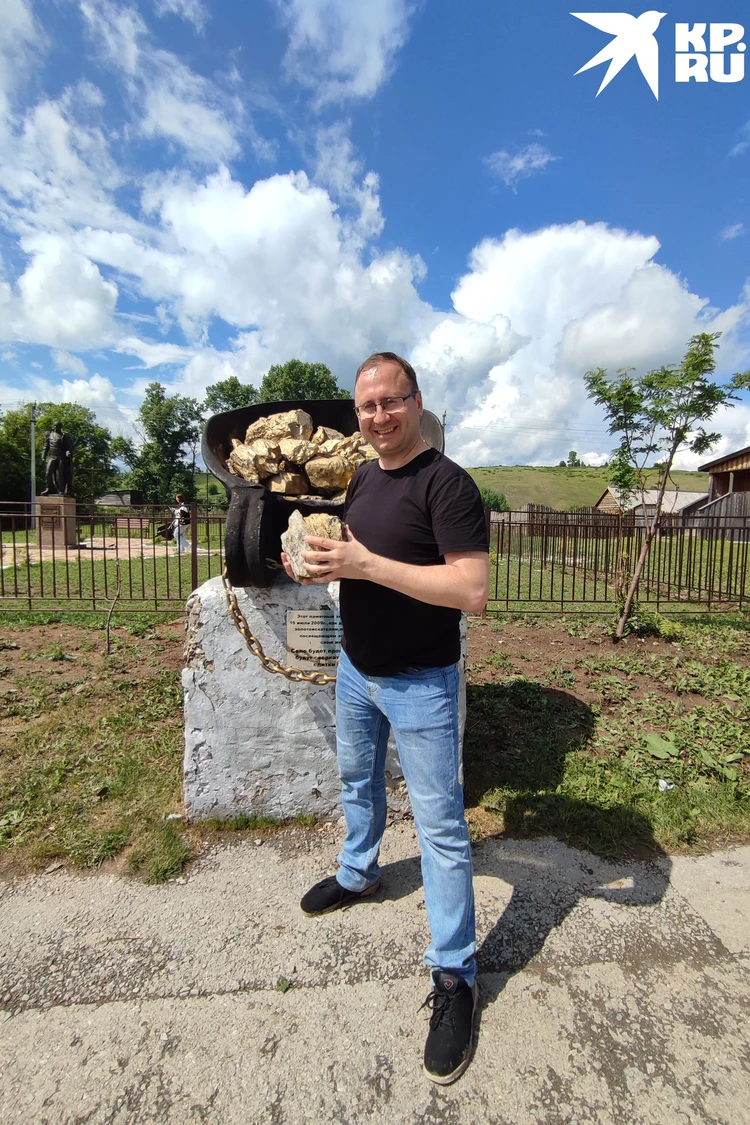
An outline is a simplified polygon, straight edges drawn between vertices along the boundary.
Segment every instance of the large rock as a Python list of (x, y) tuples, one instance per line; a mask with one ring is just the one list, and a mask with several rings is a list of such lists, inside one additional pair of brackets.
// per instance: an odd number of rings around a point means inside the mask
[[(340, 814), (340, 789), (335, 756), (335, 686), (291, 682), (282, 675), (268, 673), (250, 652), (229, 614), (220, 578), (205, 583), (192, 594), (187, 605), (185, 667), (182, 674), (185, 724), (184, 793), (187, 814), (190, 819), (227, 818), (243, 813), (291, 818), (303, 813), (325, 819)], [(236, 590), (238, 602), (253, 634), (259, 638), (267, 654), (285, 663), (294, 664), (287, 650), (288, 615), (301, 611), (322, 611), (338, 619), (338, 584), (301, 586), (281, 574), (270, 589)], [(408, 800), (395, 744), (390, 740), (386, 763), (389, 806), (397, 812), (408, 811)], [(463, 733), (465, 710), (466, 621), (463, 617), (459, 722)]]
[[(187, 605), (186, 666), (183, 671), (185, 729), (184, 796), (189, 819), (229, 818), (242, 813), (291, 818), (303, 814), (325, 819), (342, 814), (335, 747), (335, 684), (294, 683), (263, 668), (231, 621), (220, 579), (212, 579), (193, 593)], [(293, 667), (298, 659), (287, 651), (287, 616), (303, 611), (326, 614), (338, 620), (338, 584), (301, 586), (281, 575), (270, 589), (236, 590), (238, 601), (253, 634), (259, 638), (267, 654)], [(391, 745), (387, 762), (390, 806), (397, 811), (408, 811), (408, 801), (395, 748)], [(323, 669), (335, 674), (335, 666)]]
[(309, 441), (299, 438), (284, 438), (279, 441), (279, 447), (282, 457), (288, 462), (297, 466), (302, 466), (309, 460), (314, 457), (319, 455), (319, 450), (318, 446)]
[(278, 445), (266, 439), (257, 439), (249, 447), (253, 452), (256, 470), (262, 480), (281, 472), (286, 468)]
[(284, 471), (266, 479), (263, 483), (271, 492), (279, 493), (289, 496), (299, 497), (307, 493), (309, 489), (309, 483), (304, 475), (299, 472)]
[(246, 444), (261, 439), (277, 443), (282, 439), (291, 437), (305, 440), (309, 440), (313, 433), (313, 425), (311, 416), (305, 411), (298, 409), (269, 415), (259, 419), (248, 427), (245, 438)]
[(306, 463), (305, 470), (312, 487), (324, 491), (345, 489), (354, 474), (356, 464), (344, 456), (338, 454), (328, 457), (316, 457)]
[(330, 427), (320, 426), (315, 431), (310, 439), (313, 444), (320, 445), (327, 440), (344, 438), (344, 435), (339, 431)]
[(297, 579), (312, 577), (306, 568), (302, 552), (310, 549), (305, 540), (305, 536), (314, 535), (337, 541), (343, 540), (343, 524), (338, 517), (316, 512), (304, 518), (299, 511), (294, 511), (290, 517), (288, 527), (281, 537), (282, 549), (286, 554)]
[(255, 454), (251, 447), (242, 443), (237, 439), (233, 439), (233, 448), (228, 460), (228, 468), (234, 473), (253, 483), (259, 483), (260, 479), (255, 462)]

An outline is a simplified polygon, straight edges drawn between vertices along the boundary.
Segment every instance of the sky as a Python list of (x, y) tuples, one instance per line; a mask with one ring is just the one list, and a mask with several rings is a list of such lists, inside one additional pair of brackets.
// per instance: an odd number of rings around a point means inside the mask
[[(602, 464), (614, 445), (600, 408), (587, 399), (582, 376), (591, 367), (644, 370), (679, 361), (694, 332), (722, 332), (717, 378), (750, 368), (750, 70), (744, 75), (744, 30), (750, 11), (737, 0), (681, 0), (664, 13), (624, 3), (615, 12), (578, 17), (556, 0), (473, 0), (461, 5), (445, 0), (139, 0), (4, 0), (0, 33), (0, 410), (35, 400), (80, 402), (114, 433), (128, 433), (149, 381), (200, 399), (207, 385), (232, 375), (257, 386), (270, 366), (294, 357), (328, 364), (341, 386), (351, 388), (356, 367), (374, 350), (394, 350), (417, 368), (426, 407), (447, 420), (447, 453), (463, 465), (554, 464), (574, 448), (588, 464)], [(711, 427), (724, 434), (710, 457), (750, 444), (750, 397), (718, 413)], [(690, 469), (706, 459), (684, 452), (675, 466)], [(676, 81), (679, 67), (703, 75), (706, 81)], [(684, 23), (693, 39), (677, 44)], [(601, 63), (580, 70), (601, 51)]]

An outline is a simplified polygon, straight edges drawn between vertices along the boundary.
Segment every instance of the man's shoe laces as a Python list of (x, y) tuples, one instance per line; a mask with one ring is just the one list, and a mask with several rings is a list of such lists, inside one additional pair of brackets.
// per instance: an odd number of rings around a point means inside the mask
[(455, 1030), (453, 1001), (457, 994), (450, 995), (433, 989), (420, 1007), (419, 1011), (426, 1007), (430, 1008), (432, 1013), (429, 1020), (431, 1030), (436, 1030), (444, 1019), (454, 1031)]

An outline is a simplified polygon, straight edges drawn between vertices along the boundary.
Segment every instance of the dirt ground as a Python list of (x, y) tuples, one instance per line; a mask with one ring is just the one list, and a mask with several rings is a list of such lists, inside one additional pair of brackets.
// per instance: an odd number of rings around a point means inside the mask
[[(750, 633), (716, 624), (710, 629), (688, 627), (674, 639), (629, 636), (616, 646), (602, 620), (527, 618), (499, 621), (488, 617), (470, 620), (468, 638), (469, 717), (465, 747), (468, 817), (475, 838), (498, 835), (501, 820), (482, 797), (491, 788), (549, 788), (551, 776), (562, 776), (565, 753), (575, 744), (587, 744), (591, 759), (607, 758), (608, 750), (590, 737), (598, 714), (607, 733), (624, 727), (631, 741), (641, 738), (640, 725), (659, 734), (671, 726), (670, 715), (707, 705), (720, 708), (723, 723), (740, 722), (747, 709), (746, 669), (750, 668)], [(107, 773), (108, 763), (140, 740), (144, 778), (150, 771), (152, 795), (147, 818), (174, 816), (181, 807), (181, 720), (179, 674), (183, 664), (184, 621), (181, 615), (156, 623), (145, 617), (122, 615), (112, 628), (110, 655), (102, 623), (23, 624), (0, 620), (0, 790), (12, 795), (21, 770), (53, 773), (71, 757), (71, 730), (97, 730), (98, 762), (76, 766), (68, 787), (68, 808), (85, 821), (76, 793), (84, 791), (90, 804), (108, 787), (96, 778)], [(45, 859), (21, 848), (0, 848), (0, 878), (44, 868)], [(131, 843), (116, 854), (76, 862), (78, 871), (90, 864), (101, 870), (122, 871), (129, 861)], [(308, 847), (309, 837), (332, 827), (299, 825), (291, 829), (290, 848)], [(215, 838), (215, 831), (190, 827), (186, 836), (195, 855)], [(702, 830), (704, 839), (734, 840), (747, 838), (743, 826)], [(111, 792), (99, 811), (91, 807), (88, 824), (94, 832), (108, 807), (114, 808)], [(522, 772), (537, 759), (545, 776), (528, 778)], [(652, 719), (655, 698), (666, 707), (666, 719)], [(4, 817), (13, 807), (0, 799), (0, 846)], [(69, 866), (67, 856), (49, 855), (60, 866)], [(718, 678), (700, 683), (701, 668)], [(142, 749), (145, 736), (154, 737), (154, 749)], [(34, 837), (45, 843), (47, 826)], [(138, 800), (131, 793), (129, 817)], [(249, 834), (263, 836), (266, 830), (251, 829)]]
[[(564, 665), (576, 666), (585, 661), (595, 662), (598, 657), (644, 657), (720, 660), (728, 654), (721, 645), (710, 650), (692, 633), (683, 639), (667, 640), (660, 637), (628, 635), (615, 645), (607, 625), (601, 622), (526, 617), (506, 622), (496, 622), (486, 619), (475, 619), (470, 622), (468, 651), (469, 681), (477, 684), (501, 682), (514, 675), (544, 682)], [(611, 704), (600, 692), (589, 687), (588, 682), (596, 673), (596, 668), (583, 668), (575, 675), (575, 684), (566, 684), (570, 693), (586, 704), (600, 704), (605, 711)], [(750, 668), (750, 634), (745, 645), (731, 647), (731, 660), (742, 667)], [(692, 692), (674, 691), (661, 682), (658, 688), (663, 697), (690, 701)], [(646, 681), (634, 685), (634, 698), (644, 694), (649, 685)], [(497, 661), (500, 653), (506, 660)]]
[[(183, 667), (183, 618), (179, 616), (171, 620), (145, 626), (135, 621), (131, 626), (122, 616), (111, 632), (114, 661), (107, 655), (105, 630), (78, 624), (6, 625), (0, 616), (0, 734), (12, 732), (19, 718), (7, 714), (9, 704), (19, 695), (18, 678), (27, 678), (31, 671), (41, 673), (50, 690), (64, 684), (63, 691), (101, 677), (138, 677), (139, 681), (169, 670), (177, 672)], [(704, 653), (694, 644), (647, 637), (628, 636), (615, 647), (604, 624), (599, 622), (527, 617), (503, 622), (479, 618), (471, 620), (468, 637), (469, 682), (477, 684), (502, 683), (512, 675), (544, 683), (566, 666), (601, 657), (643, 655), (648, 656), (720, 659), (722, 654)], [(568, 691), (586, 704), (609, 705), (599, 691), (589, 689), (588, 682), (596, 671), (579, 667)], [(750, 667), (750, 638), (747, 645), (731, 653), (731, 660), (744, 667)], [(662, 683), (659, 690), (667, 697), (678, 695)]]

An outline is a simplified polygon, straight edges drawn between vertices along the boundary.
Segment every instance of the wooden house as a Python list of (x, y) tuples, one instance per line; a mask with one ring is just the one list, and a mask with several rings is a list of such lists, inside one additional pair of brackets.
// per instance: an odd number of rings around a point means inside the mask
[(708, 501), (700, 510), (701, 515), (721, 518), (731, 521), (731, 526), (747, 528), (747, 521), (750, 516), (750, 445), (700, 466), (698, 471), (710, 473), (710, 480)]
[[(621, 497), (615, 489), (608, 487), (594, 506), (597, 510), (614, 514), (630, 514), (634, 516), (637, 524), (644, 521), (644, 500), (645, 502), (645, 514), (650, 518), (654, 513), (658, 496), (658, 489), (647, 489), (642, 498), (640, 492), (631, 494), (626, 503), (622, 504)], [(691, 515), (707, 502), (709, 497), (707, 492), (675, 490), (667, 490), (664, 494), (662, 510), (665, 515), (680, 517)]]
[(707, 463), (699, 467), (699, 471), (709, 473), (710, 479), (708, 503), (725, 495), (736, 493), (750, 493), (750, 446), (744, 448)]

